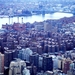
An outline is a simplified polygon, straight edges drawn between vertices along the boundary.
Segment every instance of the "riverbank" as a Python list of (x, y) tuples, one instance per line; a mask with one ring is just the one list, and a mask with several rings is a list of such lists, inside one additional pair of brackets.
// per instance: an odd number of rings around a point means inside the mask
[(42, 15), (43, 14), (38, 15), (34, 15), (25, 17), (24, 16), (20, 17), (10, 17), (9, 19), (9, 17), (5, 15), (6, 16), (1, 16), (0, 21), (0, 29), (2, 26), (2, 24), (7, 24), (5, 23), (9, 24), (13, 24), (14, 22), (18, 23), (16, 22), (22, 23), (22, 18), (24, 23), (30, 22), (28, 23), (34, 23), (36, 21), (37, 22), (41, 22), (48, 19), (58, 19), (66, 17), (72, 17), (73, 15), (74, 14), (66, 13), (61, 13), (57, 12), (52, 14), (48, 14)]

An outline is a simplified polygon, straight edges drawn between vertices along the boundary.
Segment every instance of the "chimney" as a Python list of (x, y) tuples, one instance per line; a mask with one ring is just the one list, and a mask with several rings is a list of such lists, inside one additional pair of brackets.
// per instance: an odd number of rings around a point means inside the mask
[(13, 25), (13, 16), (11, 22)]
[(19, 22), (19, 17), (17, 17), (18, 19), (18, 24)]
[(23, 22), (23, 16), (22, 18), (22, 24)]
[(9, 25), (10, 23), (10, 15), (9, 17)]

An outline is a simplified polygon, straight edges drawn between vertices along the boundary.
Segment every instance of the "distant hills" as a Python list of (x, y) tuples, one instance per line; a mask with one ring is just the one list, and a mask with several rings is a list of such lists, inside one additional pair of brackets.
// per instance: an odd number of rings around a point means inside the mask
[(75, 4), (75, 0), (0, 0), (0, 4), (3, 4), (10, 3), (8, 4), (13, 3), (20, 3), (20, 2), (24, 3), (27, 2), (25, 3), (33, 2), (37, 2), (35, 3), (40, 2), (44, 2), (56, 4), (68, 4), (66, 3), (71, 4)]

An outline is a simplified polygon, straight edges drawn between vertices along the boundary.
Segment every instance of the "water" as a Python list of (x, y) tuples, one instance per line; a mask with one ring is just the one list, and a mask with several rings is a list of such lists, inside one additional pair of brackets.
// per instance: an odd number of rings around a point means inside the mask
[(59, 19), (65, 17), (69, 17), (73, 16), (73, 14), (67, 13), (63, 13), (55, 12), (57, 13), (49, 14), (45, 14), (44, 16), (42, 15), (35, 15), (27, 17), (20, 17), (19, 16), (19, 20), (17, 17), (10, 18), (10, 22), (8, 17), (6, 18), (0, 18), (0, 30), (2, 26), (2, 24), (4, 24), (8, 23), (9, 24), (10, 23), (11, 24), (15, 22), (16, 22), (20, 21), (18, 22), (22, 23), (22, 18), (23, 18), (23, 22), (25, 23), (28, 22), (32, 23), (36, 21), (38, 22), (43, 21), (49, 19)]

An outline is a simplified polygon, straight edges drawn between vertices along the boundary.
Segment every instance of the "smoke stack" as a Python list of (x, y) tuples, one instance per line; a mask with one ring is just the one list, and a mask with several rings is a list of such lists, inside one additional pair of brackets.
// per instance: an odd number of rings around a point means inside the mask
[(10, 23), (10, 15), (9, 17), (9, 25)]
[(23, 17), (22, 19), (22, 24), (23, 22)]
[(13, 16), (12, 18), (12, 22), (11, 22), (13, 25)]
[(17, 17), (18, 19), (18, 24), (19, 22), (19, 17)]

